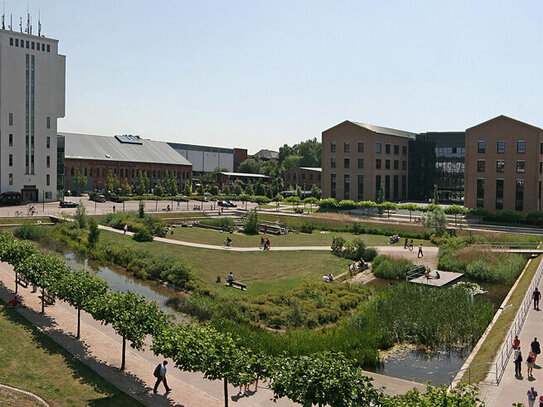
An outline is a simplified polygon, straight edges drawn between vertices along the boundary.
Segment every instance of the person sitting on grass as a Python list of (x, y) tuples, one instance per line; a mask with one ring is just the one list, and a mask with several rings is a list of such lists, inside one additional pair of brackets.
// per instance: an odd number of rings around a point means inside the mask
[(13, 299), (8, 302), (9, 306), (13, 308), (18, 308), (22, 303), (18, 298), (16, 295)]
[(440, 279), (440, 275), (438, 271), (436, 270), (435, 274), (434, 279)]

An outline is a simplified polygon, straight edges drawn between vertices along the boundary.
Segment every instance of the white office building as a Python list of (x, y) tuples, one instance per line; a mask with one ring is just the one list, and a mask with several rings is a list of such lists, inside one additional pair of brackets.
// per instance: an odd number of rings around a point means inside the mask
[(65, 116), (65, 56), (58, 54), (58, 40), (9, 30), (0, 29), (0, 192), (12, 191), (21, 192), (24, 201), (49, 201), (57, 199), (57, 119)]

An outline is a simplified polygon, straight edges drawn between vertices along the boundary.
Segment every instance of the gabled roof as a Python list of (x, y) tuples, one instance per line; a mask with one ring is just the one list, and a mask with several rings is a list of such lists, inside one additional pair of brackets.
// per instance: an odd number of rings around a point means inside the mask
[(265, 149), (263, 149), (254, 154), (255, 157), (258, 157), (257, 156), (263, 159), (278, 159), (279, 157), (279, 152)]
[(409, 132), (401, 130), (394, 129), (373, 125), (359, 122), (349, 121), (350, 122), (367, 129), (376, 133), (406, 138), (413, 139), (416, 137), (416, 133)]
[(317, 172), (322, 172), (322, 168), (318, 167), (298, 167), (302, 170), (312, 171)]
[(261, 174), (246, 173), (228, 172), (220, 172), (221, 175), (230, 176), (244, 177), (261, 178), (269, 178), (271, 177)]
[(192, 165), (186, 158), (177, 152), (166, 142), (148, 140), (148, 139), (139, 138), (138, 143), (121, 142), (119, 138), (111, 136), (103, 136), (84, 134), (59, 132), (59, 136), (64, 136), (65, 140), (65, 157), (72, 159), (83, 159), (113, 161), (153, 163), (164, 164), (187, 165)]
[(468, 130), (481, 126), (488, 124), (494, 121), (503, 120), (510, 121), (517, 124), (534, 129), (534, 130), (543, 131), (543, 129), (540, 128), (518, 120), (514, 119), (504, 115), (500, 115), (481, 123), (480, 123), (467, 129)]

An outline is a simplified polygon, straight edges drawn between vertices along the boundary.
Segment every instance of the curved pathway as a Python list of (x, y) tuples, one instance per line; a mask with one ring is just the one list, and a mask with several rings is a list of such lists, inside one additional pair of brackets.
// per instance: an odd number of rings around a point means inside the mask
[(50, 405), (44, 400), (40, 397), (30, 392), (2, 384), (0, 384), (0, 388), (19, 393), (26, 395), (33, 398), (44, 406), (46, 407), (50, 407)]

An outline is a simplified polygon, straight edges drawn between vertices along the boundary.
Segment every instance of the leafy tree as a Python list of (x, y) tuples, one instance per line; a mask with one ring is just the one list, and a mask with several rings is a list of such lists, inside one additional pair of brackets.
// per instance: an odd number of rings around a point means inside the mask
[(432, 386), (428, 384), (426, 393), (422, 393), (414, 389), (402, 395), (398, 395), (393, 397), (388, 397), (382, 400), (382, 407), (439, 407), (443, 406), (454, 407), (482, 407), (486, 405), (477, 397), (477, 388), (473, 386), (468, 386), (462, 383), (454, 389), (449, 389), (444, 385), (437, 387)]
[(286, 397), (295, 402), (308, 407), (314, 405), (336, 407), (351, 407), (379, 405), (383, 397), (381, 391), (374, 388), (369, 377), (364, 376), (361, 369), (357, 367), (343, 355), (327, 352), (294, 358), (279, 359), (272, 370), (269, 388), (273, 391), (275, 400)]
[(82, 192), (84, 188), (86, 188), (88, 181), (87, 176), (80, 170), (82, 169), (78, 169), (77, 168), (75, 177), (73, 178), (73, 182), (74, 186), (79, 188), (80, 192)]
[(204, 188), (202, 184), (198, 185), (197, 189), (197, 193), (198, 195), (203, 196), (205, 191), (204, 192)]
[(310, 196), (312, 197), (308, 197), (303, 200), (304, 205), (307, 204), (311, 205), (310, 206), (311, 211), (312, 213), (313, 205), (317, 205), (319, 204), (319, 200), (317, 198)]
[(252, 185), (249, 181), (245, 189), (245, 194), (249, 195), (250, 196), (254, 196), (254, 190)]
[(302, 157), (301, 166), (312, 167), (321, 167), (322, 143), (317, 140), (317, 138), (313, 138), (299, 143), (295, 147), (298, 155)]
[(166, 170), (164, 175), (163, 184), (166, 194), (170, 196), (174, 196), (177, 195), (178, 191), (177, 182), (174, 171), (170, 172), (171, 171)]
[(88, 243), (90, 247), (95, 247), (99, 240), (100, 232), (100, 231), (98, 227), (98, 223), (95, 218), (91, 218), (89, 222), (89, 228)]
[(94, 318), (100, 321), (104, 324), (111, 324), (116, 333), (123, 337), (121, 370), (125, 369), (126, 340), (128, 341), (131, 347), (138, 350), (142, 350), (144, 345), (144, 340), (147, 335), (157, 335), (168, 326), (168, 319), (155, 302), (149, 302), (142, 296), (126, 291), (128, 292), (109, 292), (98, 300), (92, 304), (91, 312)]
[(150, 180), (147, 171), (144, 171), (142, 176), (143, 178), (143, 179), (145, 190), (144, 194), (145, 193), (150, 190)]
[(261, 196), (267, 195), (266, 194), (266, 187), (260, 180), (256, 183), (255, 194)]
[(132, 194), (132, 186), (131, 188), (129, 181), (128, 183), (128, 179), (125, 179), (121, 186), (121, 195), (126, 196), (128, 196)]
[(384, 202), (385, 201), (384, 194), (384, 184), (381, 184), (378, 194), (377, 203), (380, 204)]
[(260, 174), (261, 160), (258, 158), (249, 157), (241, 163), (240, 164), (237, 171), (241, 173)]
[(311, 196), (315, 198), (320, 198), (321, 196), (321, 189), (314, 184), (311, 187)]
[(303, 197), (303, 192), (301, 187), (299, 185), (296, 189), (296, 194), (298, 197), (298, 198), (302, 199)]
[(249, 211), (247, 215), (246, 219), (244, 223), (244, 232), (249, 235), (255, 235), (259, 233), (260, 224), (256, 210), (257, 209), (252, 209), (254, 210)]
[(136, 186), (135, 190), (137, 195), (144, 195), (146, 192), (146, 185), (143, 174), (141, 170), (138, 170), (137, 175), (136, 182)]
[(145, 216), (145, 205), (144, 201), (139, 200), (139, 218), (143, 219)]
[(300, 167), (303, 159), (303, 157), (298, 155), (292, 155), (287, 157), (286, 157), (284, 161), (283, 162), (283, 166), (285, 170), (288, 170)]
[(243, 194), (242, 183), (238, 180), (235, 185), (234, 190), (234, 194), (239, 196), (239, 195)]
[(116, 193), (116, 192), (119, 187), (120, 182), (116, 175), (114, 175), (111, 169), (108, 169), (108, 174), (105, 181), (105, 185), (104, 185), (106, 193)]
[(438, 236), (442, 236), (446, 231), (447, 224), (447, 220), (446, 216), (444, 212), (440, 207), (436, 207), (433, 211), (428, 212), (422, 215), (421, 219), (421, 223), (426, 227), (434, 229), (434, 234)]
[(219, 189), (217, 185), (215, 184), (213, 184), (210, 189), (210, 193), (214, 196), (217, 196), (219, 193)]
[(186, 196), (191, 196), (192, 194), (192, 186), (190, 180), (185, 180), (183, 191), (183, 194)]
[(380, 209), (388, 211), (387, 212), (387, 216), (389, 220), (390, 217), (390, 211), (393, 210), (397, 209), (398, 205), (394, 203), (390, 202), (384, 202), (379, 205), (379, 207)]
[(412, 212), (419, 210), (421, 209), (417, 206), (418, 205), (411, 203), (407, 203), (409, 204), (404, 204), (399, 207), (401, 209), (407, 210), (409, 211), (410, 221), (412, 220)]
[(357, 204), (365, 211), (366, 217), (369, 213), (369, 209), (375, 208), (377, 205), (375, 202), (371, 201), (361, 201)]
[(224, 194), (229, 195), (230, 195), (231, 192), (229, 187), (228, 185), (224, 185), (222, 191)]
[(86, 213), (85, 215), (86, 210), (85, 206), (81, 203), (77, 208), (74, 216), (79, 228), (84, 229), (87, 227), (87, 218)]
[(457, 215), (465, 215), (468, 211), (468, 209), (462, 206), (456, 205), (452, 205), (447, 207), (444, 211), (445, 213), (450, 215), (454, 215), (455, 219), (455, 225), (457, 225)]
[(434, 184), (433, 193), (433, 202), (435, 205), (439, 205), (439, 196), (437, 184)]
[(154, 194), (159, 197), (164, 196), (164, 189), (161, 182), (159, 181), (155, 186), (154, 190)]

